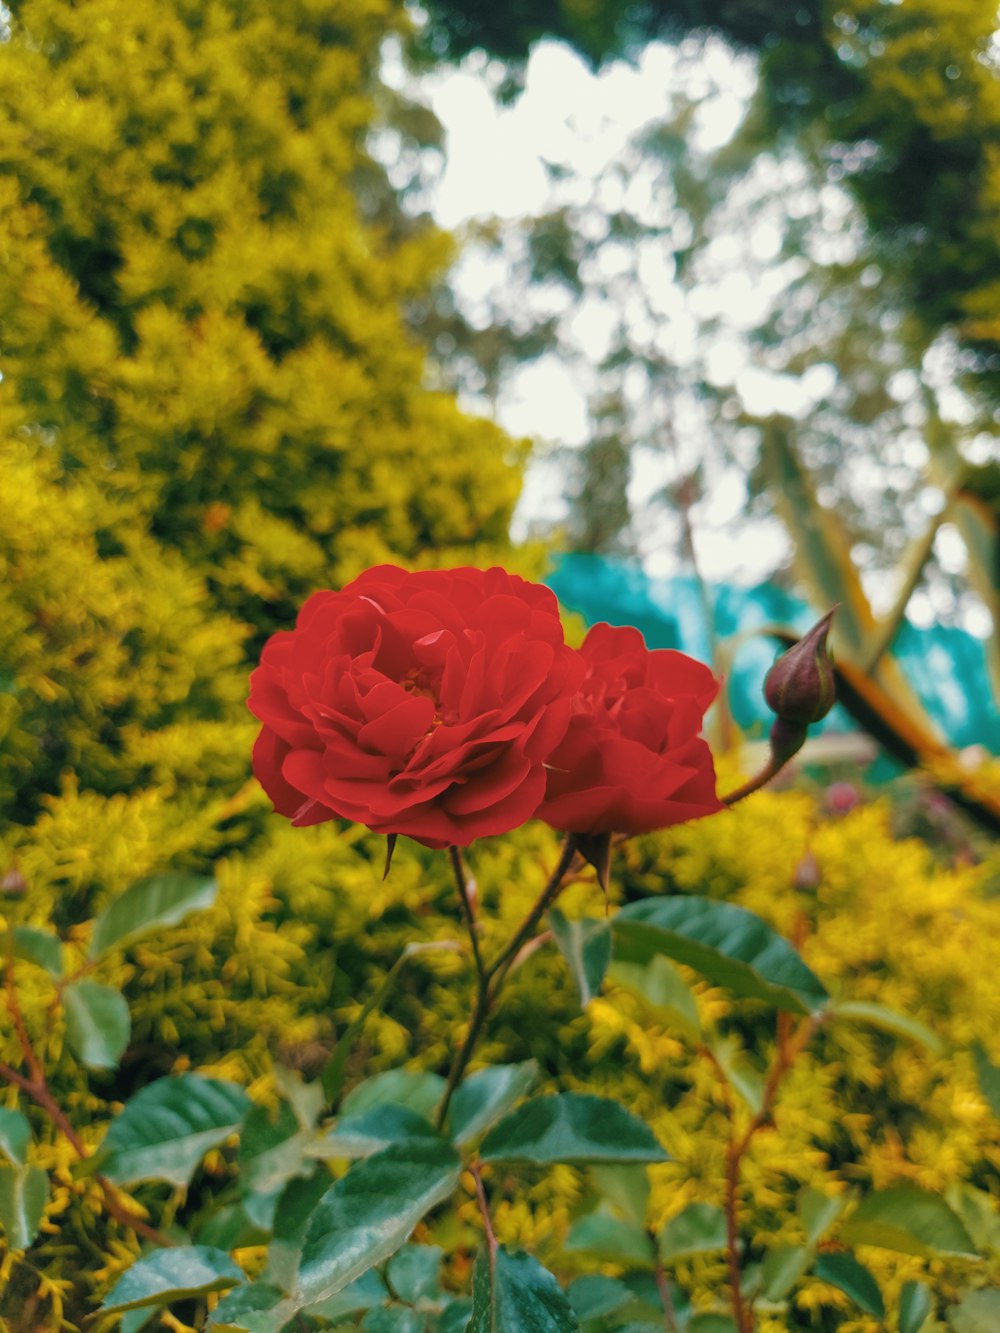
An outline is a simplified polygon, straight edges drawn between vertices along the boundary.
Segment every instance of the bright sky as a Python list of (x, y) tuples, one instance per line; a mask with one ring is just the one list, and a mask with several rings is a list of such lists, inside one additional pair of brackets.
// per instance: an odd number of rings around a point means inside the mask
[[(535, 46), (528, 64), (524, 92), (510, 107), (497, 105), (491, 93), (500, 69), (473, 55), (459, 70), (440, 70), (421, 82), (422, 93), (446, 129), (446, 164), (429, 200), (434, 217), (447, 229), (492, 216), (512, 220), (544, 210), (551, 193), (545, 162), (556, 162), (579, 177), (582, 190), (621, 154), (628, 140), (644, 127), (665, 119), (683, 72), (684, 86), (701, 100), (692, 135), (695, 146), (707, 152), (725, 143), (737, 126), (756, 79), (750, 60), (735, 57), (720, 43), (710, 44), (692, 83), (690, 60), (683, 62), (676, 47), (654, 42), (645, 48), (635, 66), (616, 61), (595, 74), (569, 47), (547, 42)], [(564, 445), (580, 445), (588, 438), (589, 422), (585, 395), (570, 368), (551, 355), (526, 365), (512, 376), (495, 407), (498, 420), (512, 434)], [(743, 488), (736, 478), (728, 478), (699, 507), (699, 562), (708, 578), (736, 578), (750, 582), (765, 577), (787, 554), (787, 538), (776, 524), (764, 521), (736, 534), (727, 530), (743, 502)], [(561, 468), (541, 450), (527, 477), (515, 527), (522, 534), (534, 520), (559, 520), (566, 511), (561, 496)], [(745, 352), (737, 340), (713, 348), (712, 373), (722, 381), (736, 381), (750, 407), (773, 402), (776, 392), (767, 375), (744, 365)], [(748, 328), (761, 316), (760, 300), (743, 275), (735, 274), (710, 297)], [(495, 285), (499, 276), (479, 259), (460, 262), (453, 279), (458, 294), (473, 303)], [(597, 361), (607, 335), (608, 312), (592, 307), (576, 314), (574, 334)], [(631, 498), (636, 502), (664, 486), (663, 459), (639, 454), (634, 462)], [(669, 574), (680, 566), (673, 544), (648, 551), (645, 562), (650, 573)], [(682, 316), (669, 324), (676, 357), (690, 356), (690, 327)], [(813, 396), (796, 381), (780, 386), (786, 411), (802, 407)], [(654, 304), (671, 305), (671, 273), (650, 273)], [(778, 239), (762, 232), (754, 241), (762, 259)]]

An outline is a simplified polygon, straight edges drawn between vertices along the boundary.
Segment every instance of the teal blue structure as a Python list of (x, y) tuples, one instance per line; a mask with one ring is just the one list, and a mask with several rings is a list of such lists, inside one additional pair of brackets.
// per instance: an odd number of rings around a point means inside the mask
[[(692, 577), (651, 578), (634, 564), (597, 555), (570, 554), (559, 557), (546, 581), (566, 608), (579, 614), (588, 625), (600, 622), (638, 627), (650, 647), (678, 649), (704, 661), (710, 660), (709, 636), (698, 585)], [(984, 643), (960, 629), (943, 626), (921, 629), (905, 623), (892, 649), (916, 692), (945, 737), (954, 746), (982, 745), (1000, 755), (1000, 717), (989, 684)], [(775, 640), (751, 632), (766, 626), (780, 626), (805, 631), (826, 608), (814, 608), (771, 582), (748, 588), (720, 585), (710, 588), (717, 639), (746, 636), (737, 648), (727, 688), (734, 720), (747, 734), (763, 736), (773, 720), (761, 696), (762, 681), (777, 652)], [(832, 712), (821, 729), (836, 732), (857, 730), (851, 719), (839, 707)]]

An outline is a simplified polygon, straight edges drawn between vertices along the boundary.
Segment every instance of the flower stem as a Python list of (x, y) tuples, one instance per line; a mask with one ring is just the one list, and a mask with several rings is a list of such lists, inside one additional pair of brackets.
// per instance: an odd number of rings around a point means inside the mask
[(576, 857), (576, 847), (570, 834), (564, 842), (559, 860), (539, 897), (509, 942), (490, 965), (485, 964), (479, 947), (471, 899), (466, 881), (461, 857), (456, 847), (449, 850), (470, 937), (477, 974), (477, 991), (473, 1011), (465, 1038), (453, 1061), (436, 1117), (436, 1124), (439, 1129), (444, 1125), (452, 1098), (463, 1077), (496, 997), (508, 972), (549, 906), (554, 902)]

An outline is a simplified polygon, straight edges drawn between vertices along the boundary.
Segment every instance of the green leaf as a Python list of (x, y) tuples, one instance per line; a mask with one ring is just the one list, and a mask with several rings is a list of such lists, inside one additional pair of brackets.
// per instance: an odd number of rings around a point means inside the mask
[(990, 1193), (954, 1181), (945, 1194), (946, 1201), (962, 1222), (972, 1240), (977, 1253), (1000, 1252), (1000, 1215), (997, 1211), (995, 1198)]
[(763, 1105), (764, 1081), (763, 1075), (749, 1063), (746, 1053), (734, 1036), (709, 1040), (708, 1045), (719, 1067), (732, 1088), (743, 1099), (754, 1114), (759, 1113)]
[(9, 1248), (16, 1251), (26, 1250), (36, 1237), (49, 1196), (49, 1179), (44, 1169), (35, 1165), (0, 1166), (0, 1225), (6, 1237)]
[(247, 1193), (273, 1194), (280, 1191), (290, 1177), (311, 1174), (313, 1163), (304, 1159), (304, 1150), (313, 1138), (312, 1132), (301, 1129), (292, 1108), (283, 1102), (275, 1120), (265, 1106), (252, 1106), (244, 1119), (240, 1138), (239, 1163), (241, 1187)]
[(114, 946), (122, 947), (159, 928), (176, 925), (192, 912), (206, 909), (214, 904), (217, 888), (215, 881), (209, 878), (176, 873), (168, 873), (135, 883), (109, 905), (94, 921), (88, 956), (96, 958)]
[(768, 1252), (762, 1265), (761, 1276), (763, 1293), (768, 1300), (775, 1301), (783, 1300), (806, 1271), (812, 1258), (812, 1250), (807, 1246), (780, 1246)]
[(473, 1286), (473, 1310), (468, 1333), (579, 1333), (579, 1325), (568, 1298), (551, 1274), (529, 1255), (522, 1253), (509, 1254), (502, 1246), (497, 1248), (492, 1263), (482, 1255), (476, 1265)]
[(711, 1313), (702, 1313), (692, 1317), (687, 1325), (687, 1333), (738, 1333), (735, 1322), (728, 1316)]
[(460, 1084), (452, 1099), (449, 1121), (453, 1141), (460, 1147), (472, 1142), (500, 1118), (522, 1097), (528, 1092), (538, 1076), (538, 1066), (533, 1059), (519, 1064), (488, 1067), (478, 1071)]
[(13, 1165), (24, 1165), (26, 1161), (26, 1151), (31, 1139), (31, 1129), (27, 1118), (19, 1111), (0, 1108), (0, 1150)]
[(438, 1075), (430, 1072), (393, 1069), (374, 1076), (362, 1082), (344, 1098), (342, 1109), (344, 1114), (356, 1116), (376, 1106), (387, 1104), (406, 1106), (425, 1118), (430, 1120), (444, 1092), (445, 1080)]
[(294, 1290), (301, 1250), (313, 1212), (330, 1188), (331, 1178), (325, 1167), (318, 1167), (310, 1177), (291, 1179), (276, 1200), (272, 1222), (273, 1239), (268, 1250), (268, 1257), (262, 1279), (287, 1291)]
[(655, 1254), (652, 1241), (644, 1228), (635, 1222), (622, 1219), (603, 1211), (599, 1211), (580, 1219), (573, 1224), (565, 1243), (565, 1250), (589, 1253), (603, 1260), (652, 1269), (655, 1264)]
[(150, 1327), (150, 1321), (156, 1314), (149, 1306), (144, 1309), (140, 1309), (124, 1312), (118, 1322), (117, 1333), (138, 1333), (141, 1329)]
[(949, 1327), (956, 1333), (995, 1333), (1000, 1326), (1000, 1289), (993, 1288), (967, 1292), (958, 1305), (950, 1306), (948, 1310)]
[(310, 1156), (323, 1158), (352, 1160), (369, 1157), (391, 1145), (417, 1139), (438, 1140), (440, 1136), (427, 1119), (407, 1106), (391, 1103), (375, 1106), (357, 1115), (345, 1115), (321, 1138), (311, 1144), (308, 1150)]
[(944, 1050), (944, 1044), (939, 1036), (919, 1020), (897, 1012), (881, 1004), (859, 1001), (838, 1001), (830, 1006), (830, 1013), (839, 1020), (854, 1021), (870, 1025), (920, 1044), (934, 1054), (941, 1055)]
[(260, 1227), (248, 1214), (242, 1201), (219, 1207), (208, 1216), (202, 1224), (198, 1226), (192, 1237), (196, 1243), (229, 1251), (246, 1246), (263, 1244), (267, 1239), (267, 1228)]
[(816, 1243), (828, 1229), (840, 1216), (849, 1202), (850, 1196), (846, 1194), (828, 1196), (812, 1188), (803, 1191), (798, 1200), (797, 1210), (809, 1243)]
[(342, 1289), (371, 1267), (381, 1263), (399, 1248), (423, 1216), (455, 1190), (461, 1170), (461, 1162), (451, 1145), (439, 1139), (396, 1144), (355, 1165), (323, 1197), (311, 1217), (299, 1267), (299, 1305), (312, 1304)]
[(55, 978), (62, 976), (62, 942), (52, 933), (28, 926), (17, 926), (0, 937), (0, 949), (4, 952), (12, 951), (15, 958), (32, 963), (42, 968)]
[(424, 1333), (426, 1323), (424, 1315), (415, 1311), (396, 1307), (387, 1309), (373, 1309), (363, 1318), (360, 1328), (368, 1333)]
[(613, 919), (616, 958), (626, 962), (646, 963), (659, 953), (687, 965), (740, 996), (762, 1000), (786, 1011), (809, 1014), (821, 1009), (828, 1000), (828, 993), (790, 944), (753, 913), (730, 903), (690, 896), (647, 899), (624, 907)]
[(282, 1096), (292, 1108), (302, 1129), (313, 1129), (324, 1110), (326, 1100), (320, 1080), (306, 1083), (296, 1071), (276, 1064), (272, 1071), (276, 1085)]
[(380, 1274), (374, 1269), (370, 1269), (359, 1278), (334, 1295), (305, 1309), (306, 1314), (331, 1320), (335, 1320), (383, 1305), (390, 1300), (389, 1290)]
[(492, 1128), (481, 1146), (481, 1157), (488, 1162), (527, 1163), (602, 1163), (661, 1162), (669, 1159), (649, 1128), (618, 1102), (573, 1092), (535, 1098), (524, 1103)]
[(436, 1321), (431, 1327), (431, 1333), (467, 1333), (468, 1324), (471, 1317), (472, 1306), (471, 1301), (465, 1298), (455, 1298), (448, 1303), (438, 1316)]
[(931, 1312), (933, 1303), (930, 1291), (925, 1284), (915, 1281), (909, 1281), (902, 1286), (899, 1305), (899, 1333), (920, 1333)]
[(82, 1064), (95, 1069), (115, 1069), (127, 1046), (131, 1027), (129, 1010), (123, 995), (116, 989), (88, 980), (82, 980), (67, 985), (62, 992), (62, 1003), (66, 1021), (66, 1040)]
[(677, 1215), (666, 1223), (660, 1231), (657, 1238), (660, 1255), (664, 1263), (671, 1263), (700, 1254), (725, 1250), (727, 1243), (726, 1220), (723, 1211), (715, 1205), (695, 1202), (688, 1205)]
[(556, 907), (549, 910), (549, 922), (557, 945), (570, 967), (582, 1005), (586, 1006), (599, 992), (612, 955), (612, 937), (608, 918), (584, 918), (570, 921)]
[(974, 1246), (962, 1222), (940, 1197), (913, 1186), (902, 1186), (867, 1194), (839, 1233), (842, 1240), (851, 1245), (868, 1244), (904, 1253), (928, 1258), (943, 1255), (975, 1256)]
[(995, 1116), (1000, 1117), (1000, 1069), (991, 1062), (982, 1044), (977, 1041), (972, 1047), (979, 1087), (984, 1098)]
[(615, 962), (609, 972), (609, 978), (638, 996), (646, 1002), (659, 1022), (668, 1030), (675, 1031), (693, 1043), (701, 1043), (701, 1025), (695, 997), (675, 965), (661, 954), (657, 954), (646, 964)]
[(211, 1330), (233, 1330), (242, 1333), (272, 1333), (281, 1326), (275, 1318), (275, 1311), (282, 1305), (283, 1293), (277, 1288), (258, 1281), (236, 1287), (226, 1295), (209, 1315), (206, 1327)]
[(237, 1130), (252, 1105), (244, 1090), (235, 1084), (191, 1074), (183, 1074), (157, 1079), (131, 1099), (109, 1128), (94, 1164), (114, 1182), (125, 1185), (146, 1180), (161, 1180), (178, 1187), (187, 1185), (203, 1155)]
[(635, 1300), (633, 1292), (621, 1280), (598, 1275), (586, 1275), (573, 1281), (566, 1292), (576, 1316), (580, 1321), (601, 1319), (622, 1310)]
[(648, 1168), (643, 1165), (596, 1165), (591, 1168), (591, 1175), (595, 1185), (605, 1199), (614, 1205), (622, 1214), (644, 1227), (650, 1192)]
[(434, 1299), (438, 1293), (440, 1268), (444, 1251), (437, 1246), (415, 1245), (406, 1245), (391, 1257), (385, 1271), (387, 1283), (399, 1299), (410, 1305), (416, 1305), (421, 1301)]
[(816, 1277), (838, 1288), (850, 1297), (863, 1312), (878, 1318), (885, 1317), (885, 1307), (878, 1285), (870, 1271), (851, 1254), (840, 1252), (819, 1254), (813, 1270)]
[(224, 1251), (202, 1246), (179, 1246), (159, 1250), (140, 1259), (122, 1275), (100, 1308), (102, 1313), (121, 1311), (156, 1305), (166, 1305), (173, 1301), (227, 1289), (244, 1280), (243, 1272)]

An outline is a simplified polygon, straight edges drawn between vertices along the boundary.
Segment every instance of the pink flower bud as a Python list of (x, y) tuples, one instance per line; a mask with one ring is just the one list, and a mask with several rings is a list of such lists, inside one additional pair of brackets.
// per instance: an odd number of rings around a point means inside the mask
[(835, 703), (836, 691), (832, 660), (827, 645), (827, 638), (835, 607), (795, 644), (778, 658), (765, 679), (764, 694), (768, 705), (781, 721), (797, 728), (809, 726), (825, 717)]

